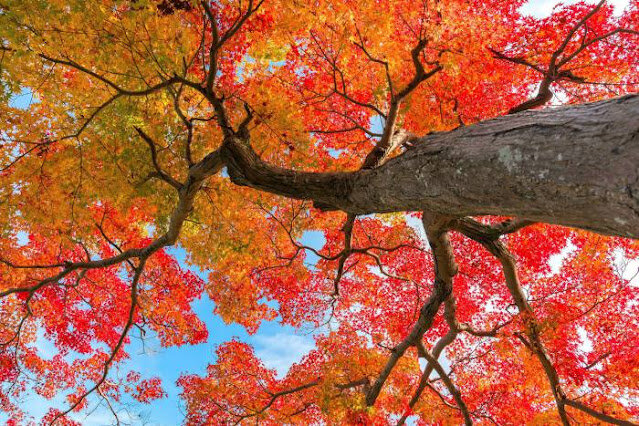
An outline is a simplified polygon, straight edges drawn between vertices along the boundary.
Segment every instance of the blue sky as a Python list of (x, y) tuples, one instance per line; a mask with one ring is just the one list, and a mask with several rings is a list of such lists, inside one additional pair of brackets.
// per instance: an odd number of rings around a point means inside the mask
[[(276, 369), (280, 375), (284, 374), (290, 365), (298, 360), (315, 346), (311, 329), (296, 330), (273, 321), (263, 323), (255, 335), (249, 336), (242, 327), (235, 325), (227, 325), (217, 316), (213, 314), (214, 306), (210, 300), (204, 298), (195, 302), (193, 306), (195, 311), (206, 324), (209, 331), (209, 340), (204, 344), (171, 348), (161, 348), (156, 340), (150, 339), (143, 346), (138, 339), (133, 339), (133, 345), (128, 349), (132, 359), (118, 369), (124, 375), (130, 368), (142, 372), (144, 377), (157, 376), (162, 378), (168, 397), (156, 401), (149, 405), (131, 404), (127, 410), (119, 413), (121, 420), (137, 424), (143, 423), (153, 425), (172, 425), (181, 423), (183, 416), (180, 410), (179, 389), (174, 383), (181, 374), (204, 374), (208, 364), (215, 361), (214, 353), (216, 346), (235, 337), (253, 345), (257, 354), (268, 367)], [(59, 407), (66, 406), (59, 400), (49, 402), (31, 394), (24, 402), (24, 406), (37, 420), (51, 405)], [(105, 407), (99, 406), (88, 417), (84, 414), (74, 416), (76, 420), (88, 425), (100, 425), (113, 423), (113, 417)], [(522, 9), (525, 13), (541, 17), (549, 14), (558, 1), (550, 0), (531, 0)], [(318, 248), (324, 244), (320, 233), (306, 233), (302, 240), (307, 245)], [(11, 99), (12, 106), (26, 108), (33, 100), (29, 92)], [(628, 4), (628, 0), (611, 0), (618, 13)], [(185, 256), (183, 249), (177, 248), (172, 251), (182, 263)], [(52, 350), (47, 347), (47, 342), (42, 342), (43, 351)], [(308, 253), (307, 259), (313, 264), (313, 253)], [(94, 407), (98, 400), (92, 399)], [(567, 1), (564, 3), (574, 3), (577, 1)], [(206, 279), (206, 274), (201, 275)]]
[[(131, 370), (141, 372), (144, 379), (154, 376), (162, 378), (164, 389), (168, 396), (148, 404), (135, 403), (131, 398), (125, 398), (118, 414), (120, 420), (134, 424), (161, 425), (172, 425), (181, 423), (184, 416), (180, 407), (181, 402), (179, 396), (180, 390), (175, 381), (183, 374), (205, 374), (207, 365), (215, 361), (215, 350), (218, 345), (234, 338), (239, 339), (252, 345), (257, 355), (268, 368), (275, 369), (280, 377), (284, 375), (290, 366), (314, 347), (313, 330), (309, 328), (298, 330), (280, 324), (276, 321), (265, 321), (254, 335), (247, 334), (244, 328), (236, 324), (225, 324), (220, 317), (213, 313), (214, 305), (206, 296), (192, 303), (193, 309), (205, 323), (209, 332), (209, 339), (205, 344), (166, 348), (160, 347), (158, 341), (152, 337), (147, 337), (142, 345), (138, 330), (132, 330), (132, 344), (126, 349), (131, 358), (110, 373), (121, 377)], [(101, 425), (113, 423), (113, 416), (98, 398), (91, 398), (92, 406), (96, 410), (90, 410), (89, 416), (85, 413), (75, 414), (70, 416), (85, 425)], [(66, 405), (61, 398), (46, 400), (34, 394), (29, 394), (22, 403), (23, 407), (28, 407), (27, 412), (36, 419), (42, 417), (50, 407), (65, 407)], [(319, 249), (324, 245), (324, 237), (319, 232), (306, 232), (302, 239), (306, 245)], [(38, 347), (45, 357), (52, 356), (56, 351), (52, 344), (41, 338)], [(184, 249), (178, 247), (169, 250), (183, 266), (186, 254)], [(311, 267), (317, 260), (316, 256), (308, 251), (306, 261)], [(208, 272), (194, 270), (206, 281)], [(118, 410), (118, 404), (113, 405)]]

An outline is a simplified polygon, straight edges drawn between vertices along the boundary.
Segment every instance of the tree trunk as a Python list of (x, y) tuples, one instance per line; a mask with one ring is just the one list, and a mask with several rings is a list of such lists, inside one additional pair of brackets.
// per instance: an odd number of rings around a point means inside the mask
[(225, 154), (230, 176), (234, 182), (293, 198), (311, 199), (321, 206), (343, 210), (355, 214), (425, 210), (453, 216), (504, 215), (592, 230), (604, 234), (639, 238), (639, 95), (628, 96), (595, 103), (525, 112), (501, 117), (474, 125), (423, 137), (413, 148), (375, 169), (341, 173), (314, 173), (293, 171), (272, 166), (262, 161), (247, 143), (235, 139), (225, 142)]

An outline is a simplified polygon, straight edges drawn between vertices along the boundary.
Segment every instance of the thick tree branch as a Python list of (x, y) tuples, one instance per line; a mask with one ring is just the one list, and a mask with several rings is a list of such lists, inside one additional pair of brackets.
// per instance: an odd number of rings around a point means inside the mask
[(624, 426), (636, 426), (637, 424), (632, 422), (615, 418), (604, 413), (599, 412), (588, 407), (578, 401), (567, 399), (564, 401), (565, 405), (566, 405), (582, 411), (599, 420), (612, 424)]
[(602, 0), (595, 6), (570, 29), (562, 42), (559, 46), (552, 54), (547, 65), (543, 66), (534, 64), (521, 57), (511, 57), (492, 49), (490, 49), (496, 58), (508, 61), (517, 64), (526, 66), (538, 72), (543, 76), (536, 96), (510, 109), (508, 113), (511, 114), (542, 106), (552, 99), (553, 94), (551, 90), (551, 85), (561, 80), (566, 80), (582, 84), (592, 84), (584, 79), (573, 74), (571, 70), (562, 68), (592, 45), (620, 33), (638, 35), (639, 32), (629, 29), (621, 28), (617, 28), (606, 33), (588, 40), (585, 35), (579, 47), (569, 54), (565, 54), (568, 46), (578, 30), (586, 25), (587, 21), (591, 19), (603, 6), (606, 0)]
[[(533, 309), (527, 300), (518, 277), (515, 259), (502, 242), (497, 240), (489, 231), (482, 236), (481, 228), (494, 229), (493, 227), (486, 226), (465, 218), (463, 221), (455, 221), (452, 226), (470, 238), (480, 243), (493, 255), (498, 259), (502, 266), (506, 285), (524, 321), (527, 340), (522, 336), (518, 336), (522, 341), (537, 357), (548, 379), (556, 404), (558, 413), (562, 422), (566, 426), (570, 424), (565, 406), (568, 405), (578, 409), (598, 419), (612, 424), (629, 425), (634, 423), (617, 419), (592, 409), (579, 402), (569, 398), (563, 389), (559, 376), (542, 342), (538, 322)], [(471, 223), (473, 228), (468, 230)]]
[(441, 304), (448, 298), (452, 291), (452, 280), (457, 271), (457, 266), (454, 259), (447, 232), (450, 222), (450, 218), (423, 212), (423, 222), (430, 245), (435, 263), (435, 278), (432, 293), (422, 307), (418, 319), (407, 337), (392, 349), (392, 353), (384, 367), (366, 395), (366, 404), (371, 407), (375, 402), (385, 382), (399, 360), (410, 346), (418, 345), (424, 334), (431, 326)]
[(570, 424), (565, 409), (564, 400), (566, 399), (566, 395), (563, 389), (557, 372), (541, 340), (539, 326), (532, 308), (526, 299), (525, 293), (521, 287), (514, 258), (502, 243), (497, 241), (485, 246), (491, 253), (497, 257), (501, 264), (505, 278), (506, 284), (520, 312), (524, 317), (526, 332), (529, 342), (534, 353), (541, 363), (550, 384), (552, 392), (556, 402), (558, 413), (562, 422), (566, 426)]
[(48, 265), (18, 265), (5, 260), (1, 261), (10, 267), (24, 269), (28, 268), (35, 269), (64, 268), (59, 272), (42, 280), (33, 285), (25, 287), (12, 287), (0, 292), (0, 299), (15, 293), (29, 293), (29, 299), (39, 290), (46, 286), (56, 284), (68, 275), (77, 270), (85, 271), (91, 269), (104, 268), (124, 262), (134, 258), (145, 259), (164, 247), (172, 245), (177, 241), (182, 225), (191, 211), (196, 194), (200, 189), (205, 179), (220, 171), (223, 165), (220, 151), (214, 151), (190, 168), (186, 183), (178, 191), (179, 195), (177, 204), (171, 215), (167, 231), (147, 246), (140, 248), (127, 249), (112, 257), (95, 260), (89, 260), (82, 262), (65, 262)]
[[(509, 324), (512, 321), (497, 325), (488, 330), (476, 330), (469, 325), (458, 321), (456, 317), (456, 303), (452, 292), (445, 302), (444, 316), (449, 326), (449, 331), (437, 341), (433, 347), (432, 354), (433, 359), (438, 360), (444, 349), (455, 341), (459, 333), (465, 332), (478, 337), (496, 337), (499, 330)], [(429, 359), (420, 377), (419, 383), (410, 400), (408, 406), (411, 410), (419, 400), (425, 388), (429, 386), (429, 378), (435, 366)], [(397, 426), (404, 425), (408, 418), (410, 413), (406, 412), (398, 421)]]
[[(392, 82), (387, 70), (388, 89), (390, 93), (390, 104), (389, 109), (385, 117), (386, 118), (382, 136), (373, 149), (366, 157), (363, 164), (362, 169), (371, 169), (379, 166), (384, 163), (396, 148), (404, 144), (405, 139), (409, 136), (404, 132), (397, 133), (396, 126), (399, 116), (400, 106), (403, 100), (412, 92), (424, 81), (429, 79), (443, 69), (441, 65), (437, 64), (432, 70), (426, 72), (422, 63), (421, 64), (420, 56), (427, 44), (427, 39), (421, 39), (411, 51), (411, 55), (415, 71), (412, 79), (399, 93), (395, 94)], [(362, 42), (361, 47), (367, 55), (372, 60), (376, 62), (365, 49)]]
[[(424, 390), (429, 384), (429, 379), (434, 367), (434, 365), (429, 362), (422, 373), (417, 387), (407, 406), (412, 410), (415, 405), (419, 400)], [(438, 359), (444, 349), (454, 341), (458, 335), (458, 331), (450, 328), (449, 331), (437, 341), (433, 348), (432, 353), (433, 358)], [(396, 425), (399, 426), (404, 425), (409, 416), (409, 413), (404, 413)]]
[(639, 238), (639, 130), (639, 95), (628, 96), (594, 103), (535, 111), (502, 117), (447, 132), (437, 133), (421, 138), (414, 148), (375, 169), (344, 173), (311, 173), (276, 167), (261, 160), (246, 140), (228, 136), (223, 147), (231, 178), (235, 183), (293, 198), (313, 200), (319, 207), (341, 210), (358, 215), (374, 213), (427, 210), (453, 216), (503, 215), (591, 230), (603, 234)]
[(427, 360), (429, 364), (432, 364), (435, 370), (444, 383), (448, 391), (454, 398), (458, 408), (464, 417), (464, 422), (466, 426), (469, 426), (473, 424), (470, 414), (461, 394), (437, 359), (429, 352), (420, 340), (417, 345), (418, 351), (420, 355)]

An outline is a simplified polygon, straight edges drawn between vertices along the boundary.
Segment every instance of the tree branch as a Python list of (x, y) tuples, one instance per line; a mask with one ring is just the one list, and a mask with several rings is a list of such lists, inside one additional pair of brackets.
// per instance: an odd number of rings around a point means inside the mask
[(421, 138), (412, 149), (374, 169), (340, 173), (315, 173), (282, 168), (263, 162), (251, 147), (247, 139), (227, 137), (223, 149), (230, 176), (234, 183), (293, 198), (313, 200), (319, 208), (341, 210), (358, 215), (389, 212), (426, 210), (458, 217), (488, 215), (513, 216), (535, 221), (575, 227), (611, 235), (639, 238), (639, 176), (634, 165), (639, 163), (639, 128), (635, 119), (639, 113), (639, 95), (630, 95), (620, 98), (576, 106), (571, 106), (506, 116), (447, 132), (437, 133)]
[(416, 345), (422, 338), (425, 332), (430, 328), (441, 305), (452, 292), (452, 280), (457, 271), (457, 266), (454, 259), (447, 233), (450, 222), (449, 218), (423, 212), (423, 222), (430, 245), (435, 263), (435, 279), (432, 293), (422, 307), (417, 321), (408, 336), (392, 349), (392, 353), (383, 369), (371, 387), (366, 396), (366, 406), (373, 406), (385, 382), (399, 360), (410, 346)]
[(153, 139), (140, 128), (136, 126), (135, 129), (139, 136), (146, 142), (149, 147), (151, 154), (152, 162), (156, 170), (159, 177), (163, 180), (168, 183), (179, 191), (182, 188), (183, 184), (179, 182), (170, 175), (163, 170), (159, 164), (158, 159), (158, 155), (157, 151), (156, 144)]
[(425, 358), (429, 364), (432, 364), (435, 370), (444, 383), (448, 391), (454, 398), (458, 408), (464, 417), (464, 422), (466, 426), (469, 426), (473, 424), (470, 414), (461, 394), (437, 359), (427, 350), (422, 341), (417, 342), (418, 351), (421, 357)]
[(455, 225), (460, 232), (483, 245), (486, 249), (500, 261), (503, 271), (507, 287), (519, 311), (523, 315), (527, 340), (519, 336), (527, 347), (535, 354), (542, 366), (549, 382), (556, 404), (558, 413), (563, 424), (567, 426), (570, 424), (565, 408), (565, 404), (571, 406), (587, 413), (596, 418), (613, 424), (632, 425), (633, 423), (617, 419), (598, 412), (568, 397), (562, 387), (559, 376), (542, 342), (538, 323), (532, 307), (528, 302), (519, 280), (514, 258), (502, 242), (494, 239), (487, 235), (478, 238), (477, 230), (481, 224), (475, 224), (475, 228), (471, 232), (466, 232), (468, 228), (464, 226), (472, 220), (466, 218), (463, 222), (457, 221)]

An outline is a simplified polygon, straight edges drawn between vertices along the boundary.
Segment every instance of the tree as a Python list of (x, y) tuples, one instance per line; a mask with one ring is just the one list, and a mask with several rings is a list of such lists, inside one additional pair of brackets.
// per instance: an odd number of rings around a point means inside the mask
[[(131, 372), (115, 375), (134, 333), (155, 335), (165, 347), (205, 342), (208, 332), (189, 304), (206, 293), (215, 303), (215, 313), (254, 332), (263, 320), (276, 318), (288, 325), (318, 327), (317, 347), (280, 379), (260, 362), (249, 345), (235, 340), (221, 346), (206, 375), (180, 378), (188, 423), (403, 424), (412, 415), (421, 424), (590, 424), (594, 423), (631, 424), (639, 418), (639, 297), (627, 267), (639, 256), (639, 99), (637, 95), (639, 2), (633, 0), (621, 16), (605, 3), (565, 5), (543, 20), (519, 15), (523, 1), (463, 0), (302, 2), (285, 0), (209, 1), (168, 0), (32, 1), (0, 0), (1, 179), (0, 404), (14, 424), (27, 420), (19, 401), (24, 392), (66, 397), (67, 406), (52, 408), (43, 423), (70, 424), (68, 413), (88, 408), (91, 398), (103, 398), (111, 408), (127, 393), (143, 403), (164, 396), (160, 379)], [(187, 251), (189, 264), (211, 272), (206, 282), (184, 267), (167, 248), (178, 244)], [(322, 231), (326, 241), (322, 248), (305, 246), (304, 231)], [(42, 335), (54, 343), (58, 354), (46, 358), (37, 347)], [(15, 95), (27, 91), (36, 98), (26, 109), (14, 106)], [(537, 110), (557, 98), (570, 106)], [(310, 253), (320, 260), (308, 265)]]

